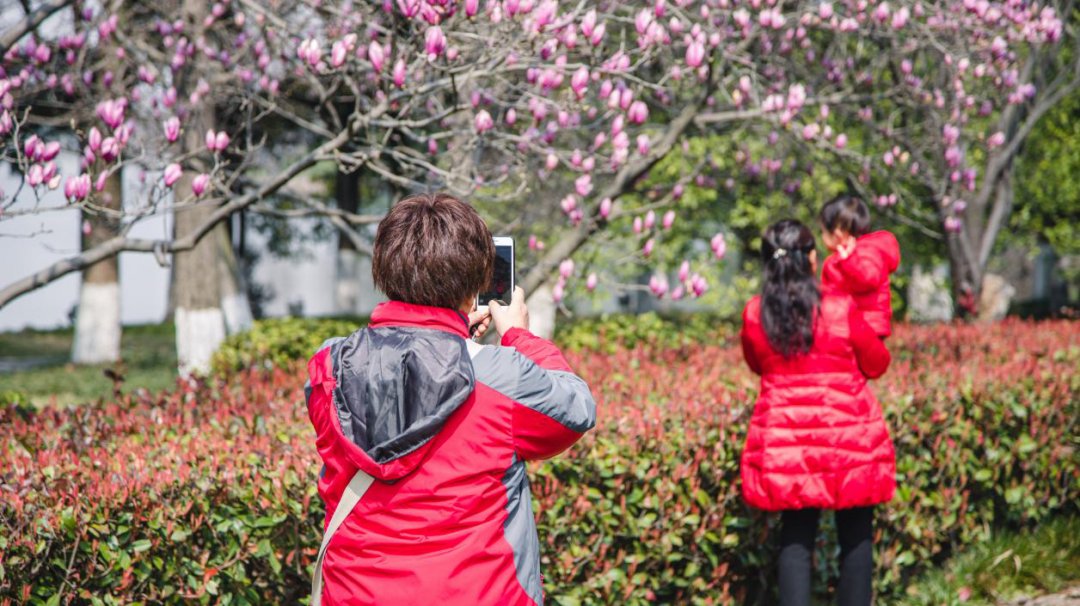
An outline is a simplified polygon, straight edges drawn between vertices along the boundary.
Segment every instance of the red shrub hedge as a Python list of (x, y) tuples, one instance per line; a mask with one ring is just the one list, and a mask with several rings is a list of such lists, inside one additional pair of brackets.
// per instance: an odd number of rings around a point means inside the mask
[[(319, 467), (303, 405), (301, 366), (282, 370), (240, 373), (229, 380), (178, 386), (173, 392), (75, 408), (0, 408), (0, 602), (116, 604), (134, 602), (295, 603), (305, 595), (323, 513), (313, 482)], [(544, 552), (545, 589), (554, 604), (725, 603), (757, 596), (772, 577), (772, 518), (748, 510), (739, 497), (738, 454), (757, 385), (734, 346), (720, 345), (616, 348), (613, 354), (571, 352), (572, 362), (592, 384), (600, 406), (599, 428), (568, 454), (535, 468), (533, 485)], [(1075, 511), (1080, 492), (1077, 426), (1080, 394), (1078, 323), (1007, 323), (991, 326), (900, 327), (889, 343), (896, 359), (888, 374), (875, 384), (897, 443), (900, 493), (880, 514), (877, 551), (881, 594), (896, 594), (909, 576), (963, 545), (983, 539), (996, 528), (1028, 525), (1065, 510)]]

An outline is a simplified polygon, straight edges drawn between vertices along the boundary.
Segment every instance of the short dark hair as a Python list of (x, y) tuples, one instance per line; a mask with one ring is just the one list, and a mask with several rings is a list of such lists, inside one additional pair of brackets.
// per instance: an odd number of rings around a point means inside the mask
[(864, 235), (870, 231), (870, 212), (868, 207), (860, 198), (846, 195), (840, 195), (827, 202), (821, 209), (819, 219), (823, 227), (830, 232), (835, 230), (840, 229), (856, 237)]
[(437, 193), (412, 195), (396, 203), (378, 226), (374, 245), (372, 273), (376, 286), (392, 300), (414, 304), (456, 309), (487, 286), (492, 276), (495, 254), (491, 232), (474, 208), (451, 195)]

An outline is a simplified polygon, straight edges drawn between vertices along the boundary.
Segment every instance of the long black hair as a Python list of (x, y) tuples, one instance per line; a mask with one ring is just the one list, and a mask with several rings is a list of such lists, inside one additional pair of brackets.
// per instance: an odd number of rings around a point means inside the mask
[(815, 240), (810, 230), (797, 220), (785, 219), (770, 226), (763, 235), (761, 250), (765, 270), (761, 301), (761, 316), (763, 329), (771, 346), (786, 358), (807, 353), (813, 345), (814, 319), (820, 303), (820, 292), (817, 280), (810, 261), (810, 254), (815, 248)]

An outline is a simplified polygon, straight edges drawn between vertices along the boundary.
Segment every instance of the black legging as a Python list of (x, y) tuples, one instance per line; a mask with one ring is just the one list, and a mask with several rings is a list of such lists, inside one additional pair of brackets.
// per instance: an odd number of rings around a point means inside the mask
[[(873, 507), (864, 507), (836, 511), (836, 524), (840, 549), (840, 580), (837, 592), (837, 605), (842, 606), (869, 606), (872, 601), (872, 529)], [(779, 606), (809, 606), (811, 593), (811, 560), (816, 538), (820, 513), (819, 509), (804, 509), (784, 511), (781, 520), (781, 550), (779, 562)]]

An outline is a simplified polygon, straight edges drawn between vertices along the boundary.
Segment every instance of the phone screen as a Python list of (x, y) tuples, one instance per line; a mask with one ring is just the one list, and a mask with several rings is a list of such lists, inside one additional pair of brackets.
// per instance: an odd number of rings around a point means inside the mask
[(496, 245), (496, 253), (492, 280), (487, 289), (479, 294), (478, 305), (487, 306), (491, 300), (497, 300), (504, 304), (509, 303), (513, 287), (514, 267), (514, 251), (512, 245)]

